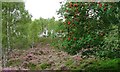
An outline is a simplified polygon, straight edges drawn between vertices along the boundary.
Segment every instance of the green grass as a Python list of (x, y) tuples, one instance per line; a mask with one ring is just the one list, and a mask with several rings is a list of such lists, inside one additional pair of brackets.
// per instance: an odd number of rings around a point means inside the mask
[(41, 70), (42, 69), (43, 70), (50, 67), (50, 64), (44, 63), (41, 64), (36, 66), (36, 69)]
[(64, 64), (67, 66), (71, 65), (71, 63), (72, 65), (74, 61), (73, 60), (69, 60)]
[(43, 37), (39, 39), (39, 42), (42, 42), (43, 44), (47, 44), (52, 42), (52, 38), (48, 37)]
[(85, 69), (85, 70), (96, 71), (96, 70), (99, 71), (97, 70), (104, 71), (108, 71), (106, 70), (111, 71), (113, 71), (118, 72), (120, 67), (120, 59), (118, 58), (119, 59), (114, 59), (104, 60), (100, 60), (96, 62), (92, 63), (94, 64), (88, 65)]
[(75, 65), (75, 62), (71, 60), (68, 60), (65, 64), (66, 66), (70, 68), (70, 70), (76, 70), (73, 72), (77, 72), (79, 70), (84, 70), (88, 72), (104, 72), (108, 71), (112, 72), (110, 71), (115, 72), (119, 72), (120, 66), (120, 58), (115, 58), (117, 59), (104, 59), (106, 60), (98, 59), (93, 60), (95, 59), (86, 59), (80, 62), (79, 61), (80, 65), (76, 66), (78, 65)]
[(36, 69), (36, 65), (32, 63), (30, 63), (27, 65), (30, 70), (35, 70)]

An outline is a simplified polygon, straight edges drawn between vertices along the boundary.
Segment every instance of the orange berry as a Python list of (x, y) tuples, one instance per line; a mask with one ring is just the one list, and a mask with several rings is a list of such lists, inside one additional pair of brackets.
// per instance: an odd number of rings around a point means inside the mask
[(70, 37), (67, 39), (70, 40)]
[(76, 38), (73, 39), (76, 40)]
[(74, 4), (74, 7), (77, 7), (78, 5), (79, 4)]
[(106, 9), (108, 8), (104, 8), (104, 11), (108, 10)]
[(68, 25), (70, 25), (70, 23), (72, 22), (68, 21)]

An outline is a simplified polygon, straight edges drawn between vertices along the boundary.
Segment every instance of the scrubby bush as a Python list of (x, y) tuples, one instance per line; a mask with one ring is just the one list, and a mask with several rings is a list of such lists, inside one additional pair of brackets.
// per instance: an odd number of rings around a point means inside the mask
[(103, 46), (98, 49), (100, 50), (97, 50), (96, 54), (98, 55), (96, 56), (102, 57), (115, 58), (120, 58), (120, 50), (118, 40), (119, 42), (119, 37), (118, 33), (119, 35), (118, 30), (118, 26), (117, 25), (113, 25), (111, 29), (107, 35), (105, 36), (104, 37), (104, 45)]
[[(119, 3), (104, 3), (96, 2), (90, 3), (74, 2), (66, 2), (66, 3), (62, 5), (60, 10), (58, 11), (58, 15), (59, 14), (63, 17), (65, 21), (64, 20), (63, 24), (65, 28), (62, 30), (65, 32), (67, 32), (66, 36), (62, 38), (63, 39), (58, 41), (61, 43), (59, 46), (69, 53), (71, 54), (75, 54), (80, 51), (79, 50), (83, 49), (87, 49), (97, 47), (97, 50), (93, 50), (98, 52), (98, 50), (99, 50), (104, 46), (106, 46), (104, 40), (105, 40), (105, 36), (107, 36), (110, 31), (109, 31), (112, 25), (117, 25), (119, 22), (119, 15), (120, 17), (119, 11), (120, 13), (119, 7)], [(95, 53), (94, 51), (93, 53)]]

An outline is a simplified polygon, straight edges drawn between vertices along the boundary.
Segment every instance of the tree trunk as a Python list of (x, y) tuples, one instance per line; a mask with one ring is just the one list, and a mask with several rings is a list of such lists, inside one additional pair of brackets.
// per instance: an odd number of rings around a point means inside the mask
[(6, 63), (7, 65), (9, 51), (11, 47), (10, 46), (10, 26), (9, 21), (10, 11), (8, 7), (7, 11), (8, 9), (7, 13), (8, 17), (7, 18), (7, 28), (6, 26), (7, 32), (7, 43), (6, 41), (7, 45), (8, 46), (4, 49), (4, 53), (3, 56), (4, 54), (3, 59), (3, 67), (6, 67)]

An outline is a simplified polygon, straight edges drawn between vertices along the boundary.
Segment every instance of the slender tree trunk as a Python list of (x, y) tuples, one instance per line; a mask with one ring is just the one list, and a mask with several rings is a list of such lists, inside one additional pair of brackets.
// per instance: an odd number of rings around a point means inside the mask
[(9, 19), (10, 11), (8, 7), (7, 11), (8, 9), (7, 13), (8, 17), (7, 18), (7, 28), (6, 26), (7, 32), (7, 42), (6, 40), (7, 46), (4, 50), (3, 63), (3, 67), (7, 67), (6, 66), (8, 59), (8, 54), (11, 47), (10, 46), (10, 28)]
[[(0, 70), (2, 67), (2, 24), (1, 24), (0, 25)], [(2, 17), (2, 2), (0, 2), (0, 17), (1, 15)], [(2, 20), (1, 20), (0, 20), (0, 24), (1, 22), (2, 23)], [(3, 18), (1, 17), (1, 19), (2, 19)]]

